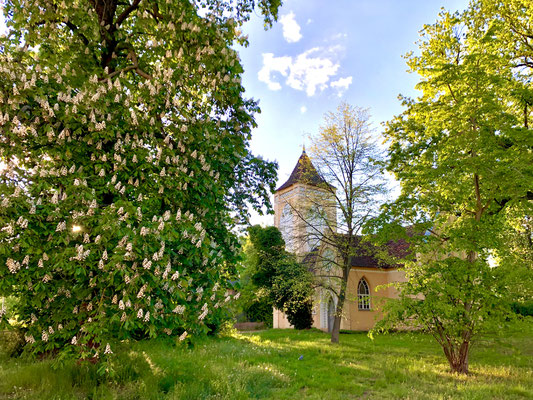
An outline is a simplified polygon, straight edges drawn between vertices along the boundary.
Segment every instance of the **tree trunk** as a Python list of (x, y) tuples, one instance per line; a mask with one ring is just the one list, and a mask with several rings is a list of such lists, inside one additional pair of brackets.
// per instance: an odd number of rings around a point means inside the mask
[(346, 296), (346, 290), (348, 278), (349, 268), (347, 273), (346, 266), (343, 270), (343, 274), (341, 283), (341, 287), (339, 292), (339, 296), (336, 307), (335, 314), (334, 322), (331, 334), (331, 343), (339, 343), (340, 328), (343, 309), (344, 304)]
[(470, 342), (465, 340), (459, 348), (454, 348), (443, 346), (444, 353), (449, 363), (451, 371), (459, 374), (463, 374), (467, 375), (469, 373), (468, 368), (469, 346)]
[(469, 365), (468, 361), (469, 353), (469, 343), (465, 341), (464, 345), (466, 345), (466, 348), (463, 352), (463, 346), (461, 346), (461, 349), (458, 367), (459, 368), (455, 371), (461, 374), (468, 374), (469, 372)]
[(339, 341), (340, 329), (341, 319), (341, 315), (339, 315), (339, 311), (342, 315), (342, 310), (343, 309), (339, 310), (339, 304), (341, 303), (340, 299), (339, 299), (336, 310), (334, 320), (334, 322), (331, 334), (331, 343), (338, 343)]
[(467, 375), (468, 373), (468, 350), (464, 355), (460, 355), (452, 360), (448, 359), (450, 367), (452, 372), (455, 372), (459, 374), (463, 374)]

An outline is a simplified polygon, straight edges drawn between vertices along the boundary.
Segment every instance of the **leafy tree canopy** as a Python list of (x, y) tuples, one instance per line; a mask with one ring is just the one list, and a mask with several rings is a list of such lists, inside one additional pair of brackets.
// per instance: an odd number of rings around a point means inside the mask
[[(473, 1), (464, 13), (442, 12), (437, 23), (423, 27), (419, 56), (408, 56), (408, 66), (421, 77), (417, 87), (422, 93), (417, 99), (402, 98), (405, 111), (388, 124), (386, 135), (390, 143), (388, 168), (402, 184), (402, 190), (398, 200), (387, 207), (387, 218), (416, 227), (407, 238), (411, 243), (411, 258), (404, 261), (408, 281), (401, 285), (400, 307), (392, 309), (382, 326), (392, 321), (410, 323), (427, 328), (442, 346), (452, 370), (462, 373), (468, 373), (468, 352), (473, 338), (504, 315), (514, 290), (512, 269), (500, 256), (509, 253), (511, 238), (516, 236), (518, 227), (522, 227), (531, 211), (533, 172), (533, 135), (529, 127), (531, 90), (530, 83), (531, 65), (524, 65), (519, 58), (524, 56), (531, 61), (531, 47), (521, 46), (525, 53), (518, 55), (517, 48), (531, 32), (531, 7), (524, 1)], [(531, 265), (523, 260), (513, 265), (520, 266), (522, 277), (531, 272)]]
[[(164, 333), (181, 337), (204, 331), (212, 311), (233, 297), (228, 289), (238, 244), (232, 228), (247, 218), (247, 205), (270, 208), (267, 194), (274, 188), (276, 165), (251, 155), (248, 145), (258, 104), (243, 97), (241, 78), (243, 69), (233, 43), (247, 43), (238, 29), (249, 17), (256, 3), (251, 0), (225, 1), (98, 0), (80, 1), (30, 1), (8, 0), (3, 3), (9, 31), (0, 40), (0, 157), (3, 165), (0, 180), (0, 293), (17, 297), (16, 323), (23, 330), (29, 352), (56, 351), (88, 358), (112, 352), (106, 341), (138, 334), (154, 336)], [(276, 19), (280, 0), (265, 0), (257, 3), (267, 25)], [(4, 314), (2, 324), (9, 323)]]
[(292, 207), (304, 226), (295, 234), (302, 236), (300, 242), (308, 244), (309, 251), (313, 251), (316, 284), (336, 296), (337, 300), (334, 320), (331, 332), (331, 343), (338, 343), (342, 316), (347, 293), (349, 276), (352, 271), (352, 258), (363, 251), (363, 243), (366, 239), (362, 234), (362, 228), (370, 219), (379, 213), (379, 205), (386, 193), (381, 167), (382, 153), (376, 142), (369, 113), (366, 109), (341, 102), (336, 109), (325, 114), (323, 123), (317, 134), (310, 136), (310, 156), (307, 160), (308, 165), (302, 175), (302, 181), (308, 185), (297, 202)]
[(306, 329), (312, 327), (312, 314), (313, 276), (305, 266), (297, 262), (292, 254), (288, 253), (285, 249), (285, 243), (278, 228), (272, 226), (264, 228), (256, 224), (249, 229), (250, 239), (253, 246), (253, 253), (250, 258), (254, 273), (252, 277), (253, 282), (259, 287), (266, 290), (275, 307), (283, 311), (292, 325), (298, 329)]

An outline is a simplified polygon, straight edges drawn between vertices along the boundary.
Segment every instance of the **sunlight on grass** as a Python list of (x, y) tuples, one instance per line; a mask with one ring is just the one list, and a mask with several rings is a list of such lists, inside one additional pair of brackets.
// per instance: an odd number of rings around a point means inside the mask
[(341, 364), (342, 365), (355, 370), (359, 372), (371, 372), (371, 368), (368, 366), (367, 366), (352, 362), (353, 361), (342, 361)]
[(290, 381), (289, 380), (288, 376), (281, 372), (278, 368), (271, 364), (270, 364), (263, 363), (253, 368), (250, 369), (252, 369), (256, 368), (257, 369), (266, 371), (270, 374), (279, 378), (286, 382)]
[(154, 375), (160, 375), (162, 371), (159, 367), (154, 364), (148, 355), (144, 350), (142, 353), (142, 354), (145, 360), (149, 366), (151, 371)]
[(321, 399), (354, 398), (377, 399), (533, 399), (533, 359), (530, 354), (533, 343), (533, 320), (529, 319), (518, 326), (509, 326), (506, 336), (491, 336), (477, 342), (471, 353), (471, 375), (463, 376), (451, 373), (441, 350), (429, 335), (411, 332), (379, 336), (372, 341), (363, 333), (342, 334), (339, 345), (330, 344), (329, 335), (319, 331), (270, 330), (250, 333), (233, 333), (221, 338), (208, 338), (198, 341), (192, 349), (168, 339), (139, 342), (128, 341), (116, 345), (114, 358), (111, 364), (113, 375), (106, 380), (97, 375), (95, 365), (77, 365), (73, 362), (56, 370), (52, 370), (52, 361), (46, 360), (40, 362), (8, 357), (0, 352), (0, 398), (55, 399), (229, 399)]

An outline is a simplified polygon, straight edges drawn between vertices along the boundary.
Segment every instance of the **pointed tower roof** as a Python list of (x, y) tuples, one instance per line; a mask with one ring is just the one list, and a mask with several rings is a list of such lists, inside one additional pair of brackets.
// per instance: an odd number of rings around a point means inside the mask
[(286, 182), (280, 186), (277, 190), (278, 191), (285, 189), (295, 184), (300, 183), (306, 184), (314, 186), (318, 186), (319, 184), (326, 183), (319, 175), (306, 153), (305, 147), (300, 157), (290, 176)]

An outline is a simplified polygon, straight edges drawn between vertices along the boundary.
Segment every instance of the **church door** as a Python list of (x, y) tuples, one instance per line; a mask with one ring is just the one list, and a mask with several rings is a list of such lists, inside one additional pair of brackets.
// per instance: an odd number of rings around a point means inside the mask
[(334, 299), (330, 297), (328, 304), (327, 323), (328, 332), (331, 332), (333, 328), (335, 312), (335, 305), (333, 300)]

